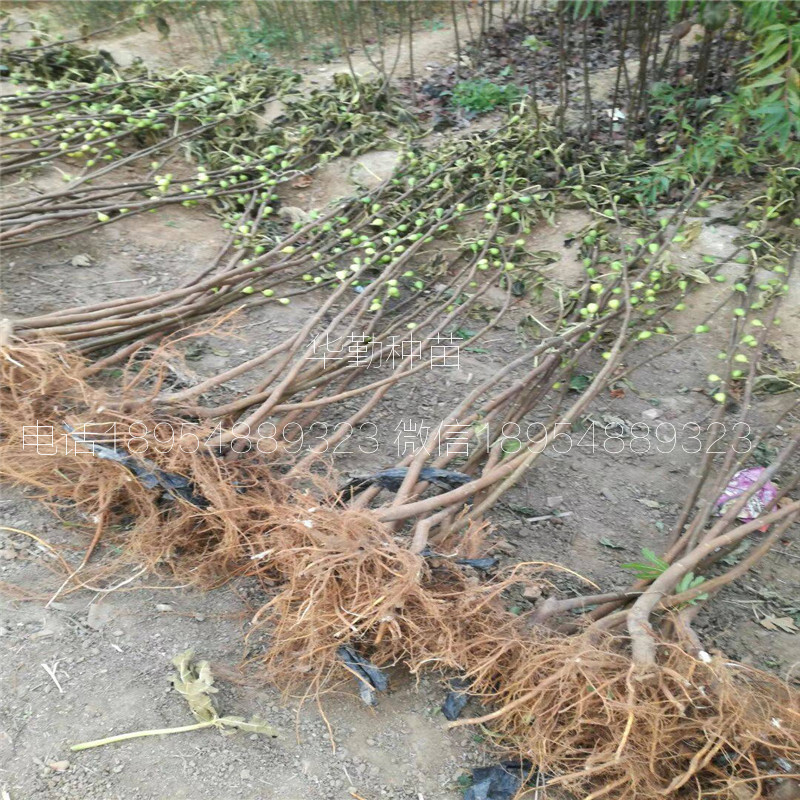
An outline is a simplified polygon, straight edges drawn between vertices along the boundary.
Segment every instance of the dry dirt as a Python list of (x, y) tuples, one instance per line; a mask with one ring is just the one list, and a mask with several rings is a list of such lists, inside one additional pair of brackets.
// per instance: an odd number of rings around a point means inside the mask
[[(432, 678), (413, 679), (399, 666), (391, 670), (391, 690), (373, 710), (362, 705), (355, 690), (325, 698), (322, 707), (333, 737), (315, 703), (283, 698), (239, 665), (246, 656), (242, 638), (258, 599), (245, 584), (204, 593), (161, 583), (151, 575), (136, 577), (115, 591), (93, 587), (53, 598), (63, 579), (50, 553), (31, 536), (48, 541), (77, 565), (88, 542), (86, 531), (67, 527), (18, 489), (3, 486), (0, 503), (0, 641), (0, 789), (12, 800), (43, 798), (75, 800), (214, 798), (457, 800), (459, 779), (468, 769), (496, 759), (478, 731), (445, 731), (439, 707), (447, 691)], [(626, 437), (621, 455), (601, 436), (578, 431), (564, 454), (547, 451), (493, 515), (492, 551), (505, 563), (530, 560), (564, 563), (608, 590), (630, 582), (620, 564), (639, 558), (641, 547), (658, 547), (672, 524), (699, 461), (690, 437), (709, 420), (713, 404), (703, 389), (727, 334), (721, 328), (634, 372), (623, 397), (602, 396), (589, 412), (599, 426), (618, 419), (627, 424), (671, 422), (680, 433), (671, 452), (658, 452), (652, 436), (648, 453), (631, 452), (633, 438)], [(202, 210), (173, 209), (157, 215), (145, 215), (51, 244), (14, 251), (6, 264), (2, 296), (10, 317), (172, 286), (206, 264), (223, 240), (222, 232)], [(740, 583), (725, 590), (695, 625), (707, 647), (797, 681), (797, 637), (758, 624), (766, 613), (798, 613), (800, 547), (785, 542)], [(397, 461), (396, 428), (402, 420), (433, 421), (474, 385), (529, 343), (518, 324), (531, 308), (524, 298), (477, 352), (461, 354), (460, 369), (428, 375), (423, 387), (400, 384), (374, 416), (379, 444), (377, 453), (344, 455), (335, 466), (345, 474), (389, 466)], [(170, 658), (188, 648), (211, 661), (220, 689), (216, 702), (226, 713), (262, 716), (281, 732), (277, 740), (204, 731), (138, 740), (70, 755), (71, 743), (135, 730), (185, 725), (193, 722), (183, 699), (169, 688)], [(286, 307), (262, 306), (246, 315), (237, 338), (213, 341), (190, 365), (199, 377), (235, 365), (302, 323), (314, 300)], [(377, 151), (355, 159), (339, 159), (316, 173), (310, 187), (283, 199), (304, 209), (315, 208), (390, 173), (396, 152)], [(575, 247), (564, 242), (589, 219), (571, 211), (531, 235), (531, 247), (559, 252), (560, 258), (549, 268), (552, 279), (570, 286), (581, 270)], [(737, 229), (708, 223), (691, 249), (675, 253), (692, 266), (705, 254), (727, 254)], [(779, 344), (787, 359), (800, 359), (800, 284), (794, 281)], [(690, 331), (719, 297), (726, 285), (704, 286), (675, 325), (677, 331)], [(415, 58), (445, 61), (453, 33), (446, 28), (421, 37)], [(120, 51), (149, 57), (164, 47), (135, 32), (114, 40)], [(785, 395), (758, 400), (753, 426), (772, 417), (788, 403)], [(568, 592), (579, 588), (575, 580), (552, 572), (553, 583)], [(75, 268), (70, 259), (86, 252), (91, 266)], [(528, 520), (558, 511), (567, 516), (538, 522)], [(102, 545), (97, 558), (113, 559), (114, 548)], [(647, 343), (643, 355), (659, 348)]]

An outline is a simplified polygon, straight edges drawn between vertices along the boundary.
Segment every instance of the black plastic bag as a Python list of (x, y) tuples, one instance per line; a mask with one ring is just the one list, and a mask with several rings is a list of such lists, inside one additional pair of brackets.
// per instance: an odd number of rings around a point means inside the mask
[[(378, 486), (383, 489), (394, 492), (398, 491), (408, 472), (408, 467), (401, 467), (384, 470), (369, 476), (354, 478), (342, 487), (339, 492), (343, 499), (349, 499), (362, 492), (371, 486)], [(419, 480), (430, 483), (447, 492), (473, 480), (473, 477), (460, 472), (429, 467), (425, 467), (420, 471)]]
[(345, 665), (356, 677), (361, 698), (367, 705), (373, 706), (377, 704), (377, 698), (374, 691), (385, 692), (388, 688), (388, 679), (381, 670), (348, 646), (342, 644), (337, 651), (337, 655), (341, 658)]
[(452, 721), (457, 720), (468, 701), (468, 695), (465, 690), (469, 688), (470, 683), (462, 678), (455, 678), (450, 681), (450, 686), (452, 690), (447, 696), (441, 708), (443, 714), (447, 720)]
[(76, 443), (86, 446), (93, 454), (102, 459), (114, 461), (121, 464), (129, 470), (145, 488), (150, 489), (161, 487), (169, 496), (178, 497), (200, 508), (207, 508), (210, 501), (199, 495), (195, 494), (192, 483), (185, 477), (162, 470), (153, 462), (147, 459), (138, 459), (131, 455), (92, 441), (81, 438), (70, 425), (65, 423), (64, 427), (70, 436)]
[(480, 767), (473, 770), (472, 775), (472, 784), (464, 794), (464, 800), (512, 800), (535, 773), (533, 766), (530, 762), (509, 761), (486, 767)]

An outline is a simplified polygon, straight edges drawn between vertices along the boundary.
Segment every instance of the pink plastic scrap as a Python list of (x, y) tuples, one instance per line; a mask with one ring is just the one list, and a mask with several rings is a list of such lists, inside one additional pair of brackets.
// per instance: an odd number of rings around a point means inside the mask
[[(724, 514), (734, 501), (747, 491), (760, 477), (765, 470), (763, 467), (754, 467), (737, 472), (733, 477), (717, 501), (718, 514)], [(778, 495), (778, 487), (768, 481), (754, 493), (737, 515), (739, 520), (750, 521), (755, 519), (762, 514), (764, 510)]]

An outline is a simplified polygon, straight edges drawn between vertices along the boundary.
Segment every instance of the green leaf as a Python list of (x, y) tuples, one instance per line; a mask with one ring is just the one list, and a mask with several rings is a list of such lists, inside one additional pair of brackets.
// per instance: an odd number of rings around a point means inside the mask
[(620, 565), (622, 568), (632, 571), (642, 580), (653, 580), (660, 576), (670, 565), (665, 561), (657, 556), (655, 552), (648, 548), (643, 548), (641, 552), (647, 563), (632, 562)]
[(590, 375), (580, 374), (576, 374), (570, 379), (569, 386), (570, 390), (580, 393), (584, 391), (590, 386), (592, 379)]
[(475, 332), (470, 330), (466, 328), (458, 328), (453, 331), (452, 335), (457, 338), (461, 339), (468, 340), (475, 336)]
[(774, 85), (781, 83), (784, 83), (785, 79), (782, 74), (773, 74), (760, 79), (753, 83), (747, 84), (747, 88), (753, 89), (757, 88), (761, 88)]
[(753, 74), (764, 71), (787, 54), (789, 47), (789, 43), (785, 42), (763, 59), (757, 62), (751, 67), (751, 71)]
[(612, 549), (622, 550), (627, 549), (622, 545), (617, 544), (606, 537), (601, 537), (598, 541), (600, 545)]

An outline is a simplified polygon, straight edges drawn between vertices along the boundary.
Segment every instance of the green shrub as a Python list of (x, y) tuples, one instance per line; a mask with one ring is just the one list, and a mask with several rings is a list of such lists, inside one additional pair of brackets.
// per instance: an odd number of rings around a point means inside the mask
[(478, 113), (483, 113), (500, 106), (507, 106), (521, 98), (522, 93), (521, 89), (513, 84), (498, 85), (486, 79), (473, 79), (460, 82), (454, 86), (452, 93), (452, 101), (454, 105)]

